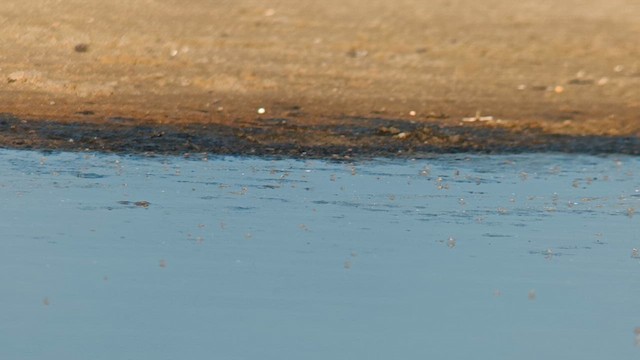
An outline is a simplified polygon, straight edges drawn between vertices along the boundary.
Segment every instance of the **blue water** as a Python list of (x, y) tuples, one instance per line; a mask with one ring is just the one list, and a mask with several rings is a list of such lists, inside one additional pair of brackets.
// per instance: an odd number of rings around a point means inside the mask
[(221, 157), (146, 157), (0, 150), (0, 359), (606, 359), (635, 359), (639, 357), (640, 328), (640, 256), (632, 249), (640, 247), (640, 158), (551, 155), (483, 156), (444, 156), (428, 160), (379, 160), (353, 163)]

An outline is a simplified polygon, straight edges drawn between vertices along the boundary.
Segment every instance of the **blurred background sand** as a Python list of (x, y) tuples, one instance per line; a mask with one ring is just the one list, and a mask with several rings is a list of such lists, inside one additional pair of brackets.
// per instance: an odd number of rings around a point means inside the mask
[(306, 123), (335, 123), (345, 118), (385, 118), (427, 122), (458, 123), (463, 117), (489, 116), (513, 127), (534, 125), (554, 133), (640, 136), (640, 80), (640, 3), (633, 0), (524, 0), (520, 1), (498, 0), (278, 0), (274, 1), (150, 0), (5, 0), (0, 8), (0, 111), (24, 118), (101, 122), (110, 117), (129, 117), (141, 122), (173, 124), (200, 122), (244, 126), (266, 118), (293, 118)]

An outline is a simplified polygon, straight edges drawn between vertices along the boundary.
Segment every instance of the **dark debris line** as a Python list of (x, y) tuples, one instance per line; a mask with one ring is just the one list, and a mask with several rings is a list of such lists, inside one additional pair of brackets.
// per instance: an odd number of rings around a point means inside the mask
[[(640, 137), (578, 136), (545, 134), (535, 130), (512, 132), (505, 129), (474, 126), (439, 126), (435, 124), (413, 123), (401, 120), (371, 119), (350, 120), (339, 126), (319, 125), (309, 126), (273, 121), (254, 127), (233, 127), (217, 124), (195, 124), (180, 126), (156, 125), (135, 125), (130, 122), (114, 122), (101, 124), (81, 123), (61, 123), (53, 121), (23, 121), (9, 114), (0, 114), (0, 148), (72, 151), (93, 151), (138, 154), (167, 154), (204, 153), (226, 155), (272, 156), (344, 159), (348, 158), (395, 157), (418, 157), (446, 153), (495, 153), (554, 152), (592, 154), (640, 154)], [(311, 145), (305, 140), (310, 136), (326, 140), (327, 145)], [(340, 138), (343, 145), (332, 145), (330, 140)]]

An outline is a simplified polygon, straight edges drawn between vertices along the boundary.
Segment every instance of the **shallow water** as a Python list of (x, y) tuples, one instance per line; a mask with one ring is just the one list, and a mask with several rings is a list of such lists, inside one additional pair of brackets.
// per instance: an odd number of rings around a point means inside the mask
[(632, 251), (640, 245), (640, 158), (549, 155), (485, 156), (444, 156), (428, 160), (378, 160), (351, 164), (314, 161), (225, 158), (130, 157), (72, 153), (47, 153), (1, 150), (0, 155), (0, 358), (5, 359), (462, 359), (480, 358), (495, 359), (634, 359), (640, 355), (634, 331), (640, 324), (640, 256)]

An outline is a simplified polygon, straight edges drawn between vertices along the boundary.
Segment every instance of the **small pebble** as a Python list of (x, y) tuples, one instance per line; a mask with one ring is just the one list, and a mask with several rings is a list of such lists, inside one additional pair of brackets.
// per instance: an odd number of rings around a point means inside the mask
[(89, 49), (89, 45), (85, 43), (80, 43), (76, 45), (75, 44), (74, 51), (80, 53), (84, 53), (88, 51)]

